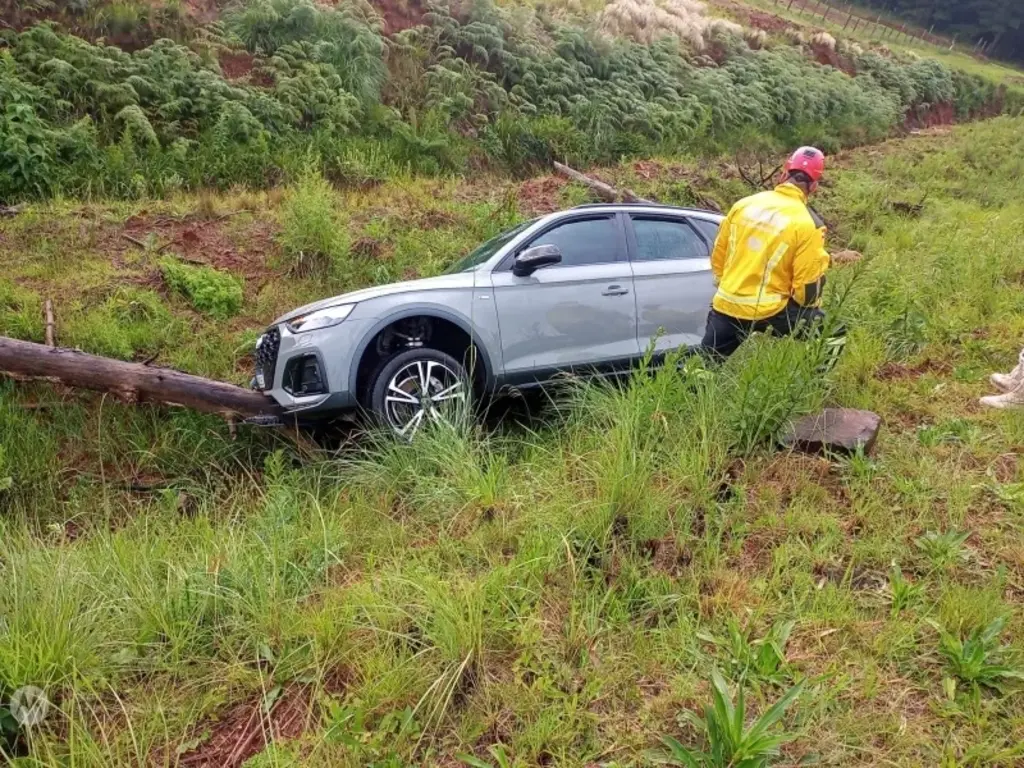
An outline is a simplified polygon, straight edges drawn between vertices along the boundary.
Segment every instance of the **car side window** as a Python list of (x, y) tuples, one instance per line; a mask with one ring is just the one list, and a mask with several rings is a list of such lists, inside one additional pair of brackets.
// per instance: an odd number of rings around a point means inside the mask
[(557, 226), (541, 235), (529, 243), (527, 247), (531, 248), (543, 245), (553, 245), (558, 248), (562, 256), (561, 266), (580, 266), (612, 263), (618, 260), (621, 247), (620, 226), (613, 215), (571, 221)]
[(705, 238), (711, 247), (713, 247), (718, 236), (720, 225), (716, 222), (704, 219), (692, 218), (689, 221)]
[(685, 221), (679, 220), (634, 217), (632, 221), (637, 245), (637, 261), (644, 261), (694, 259), (703, 259), (709, 256), (708, 246), (703, 238), (690, 226)]

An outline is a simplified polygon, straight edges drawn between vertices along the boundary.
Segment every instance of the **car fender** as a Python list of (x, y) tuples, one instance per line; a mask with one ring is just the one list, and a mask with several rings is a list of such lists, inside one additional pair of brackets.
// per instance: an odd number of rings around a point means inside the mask
[(396, 322), (410, 317), (425, 316), (446, 320), (461, 328), (472, 340), (482, 353), (480, 357), (484, 367), (485, 388), (489, 390), (493, 388), (497, 366), (492, 345), (487, 343), (473, 328), (472, 323), (462, 315), (453, 311), (447, 306), (428, 303), (419, 303), (410, 305), (403, 305), (402, 309), (379, 319), (364, 335), (355, 348), (355, 352), (349, 375), (349, 392), (356, 392), (359, 363), (370, 344), (381, 331)]

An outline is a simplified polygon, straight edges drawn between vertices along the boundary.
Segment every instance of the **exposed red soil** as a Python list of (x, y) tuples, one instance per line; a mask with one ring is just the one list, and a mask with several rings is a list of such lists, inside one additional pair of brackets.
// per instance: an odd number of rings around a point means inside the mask
[(209, 732), (209, 737), (203, 743), (181, 755), (177, 765), (187, 768), (238, 768), (246, 761), (266, 748), (269, 743), (298, 739), (316, 723), (317, 716), (312, 687), (307, 685), (290, 684), (282, 692), (269, 711), (265, 712), (264, 695), (258, 694), (240, 703), (231, 706), (222, 714), (199, 726), (195, 731), (200, 734)]
[(856, 75), (856, 68), (850, 60), (842, 56), (829, 46), (823, 45), (811, 45), (814, 60), (820, 64), (834, 67), (836, 69), (851, 77)]
[(127, 220), (121, 229), (108, 234), (106, 248), (117, 257), (130, 249), (139, 247), (135, 241), (153, 244), (153, 248), (163, 254), (177, 254), (187, 261), (207, 265), (252, 279), (264, 277), (269, 273), (268, 258), (274, 251), (274, 229), (272, 223), (265, 221), (253, 221), (245, 228), (244, 237), (228, 233), (227, 219), (204, 219), (193, 216), (180, 217), (152, 216), (144, 212)]
[(224, 77), (230, 80), (239, 80), (248, 77), (252, 71), (254, 66), (254, 57), (247, 52), (241, 51), (223, 51), (219, 57), (219, 64)]
[(956, 121), (956, 113), (953, 105), (948, 103), (941, 103), (929, 106), (926, 110), (912, 109), (908, 111), (904, 124), (907, 130), (925, 129), (940, 126), (953, 125)]
[(952, 364), (947, 361), (937, 361), (930, 358), (914, 365), (909, 365), (896, 362), (889, 362), (880, 367), (875, 375), (876, 379), (886, 381), (916, 379), (930, 373), (941, 375), (949, 375), (953, 369)]
[(692, 558), (689, 552), (680, 548), (675, 536), (669, 535), (662, 539), (653, 539), (642, 543), (641, 550), (650, 557), (653, 569), (670, 576), (679, 576), (690, 563)]
[(771, 33), (779, 33), (788, 30), (800, 30), (800, 26), (788, 20), (776, 15), (757, 10), (750, 9), (748, 13), (748, 25), (765, 31)]
[(423, 24), (426, 11), (425, 3), (420, 0), (371, 0), (371, 4), (382, 16), (384, 23), (384, 32), (390, 35)]
[(554, 176), (543, 176), (526, 181), (519, 187), (519, 201), (521, 210), (525, 213), (537, 215), (555, 212), (563, 207), (561, 200), (562, 191), (569, 184), (566, 179)]

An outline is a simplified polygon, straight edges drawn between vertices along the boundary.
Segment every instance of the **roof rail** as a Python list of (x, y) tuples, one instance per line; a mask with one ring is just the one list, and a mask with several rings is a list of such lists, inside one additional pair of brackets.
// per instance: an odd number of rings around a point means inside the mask
[(613, 206), (636, 207), (664, 208), (681, 211), (697, 212), (701, 213), (714, 212), (708, 210), (690, 207), (680, 206), (655, 202), (626, 202), (604, 203), (590, 203), (574, 206), (573, 210)]

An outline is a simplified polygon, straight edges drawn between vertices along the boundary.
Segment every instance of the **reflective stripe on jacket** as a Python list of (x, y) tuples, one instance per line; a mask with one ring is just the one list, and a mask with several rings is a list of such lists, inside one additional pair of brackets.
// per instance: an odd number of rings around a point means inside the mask
[(731, 210), (721, 226), (711, 259), (713, 271), (718, 288), (712, 304), (716, 310), (737, 319), (756, 320), (772, 316), (783, 310), (791, 298), (802, 306), (816, 306), (820, 301), (824, 279), (830, 260), (824, 246), (825, 227), (816, 222), (807, 206), (806, 196), (798, 186), (787, 183), (768, 191), (741, 200)]

